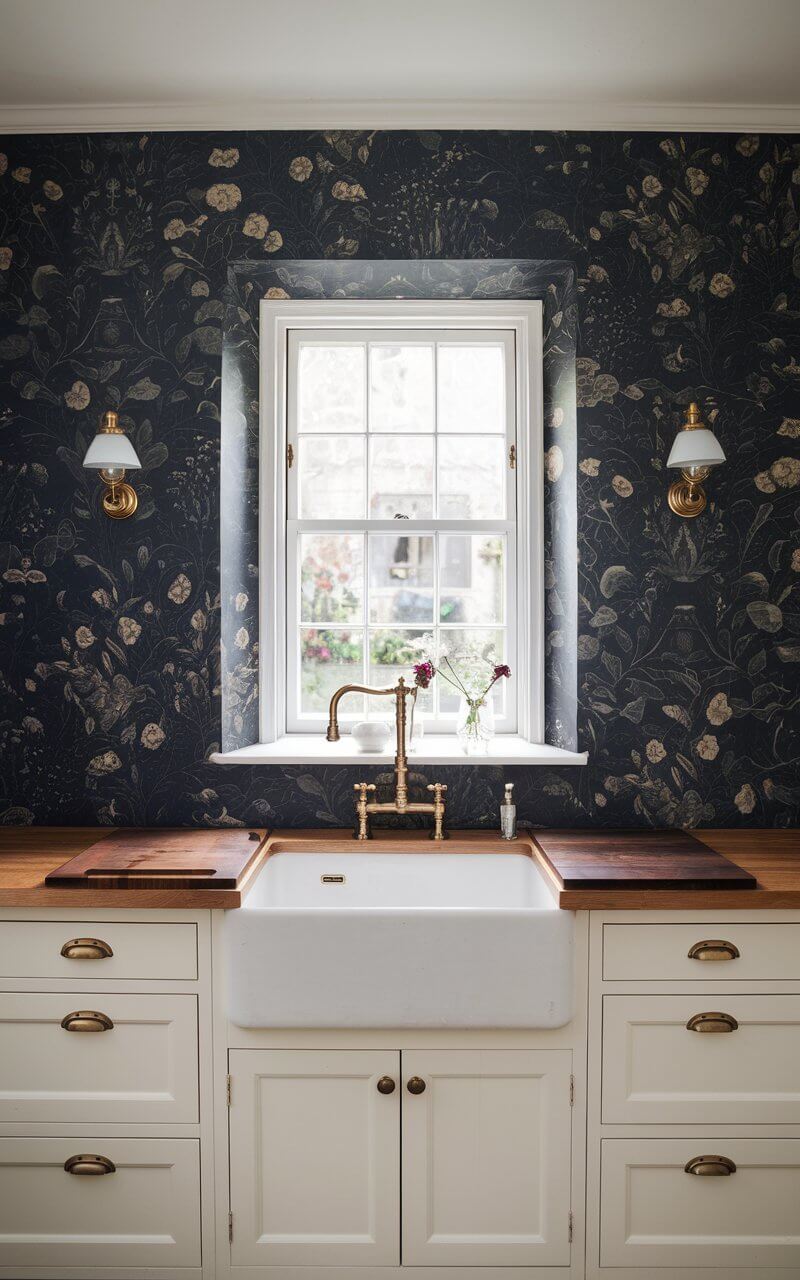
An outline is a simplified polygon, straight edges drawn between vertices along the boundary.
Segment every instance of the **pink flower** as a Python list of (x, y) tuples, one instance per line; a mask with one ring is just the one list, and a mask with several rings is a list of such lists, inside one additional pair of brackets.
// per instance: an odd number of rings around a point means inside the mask
[(510, 678), (511, 674), (511, 670), (509, 666), (505, 664), (502, 664), (495, 667), (493, 672), (495, 680), (502, 678)]
[(432, 663), (428, 661), (424, 661), (414, 666), (415, 680), (415, 684), (423, 689), (427, 689), (436, 673)]

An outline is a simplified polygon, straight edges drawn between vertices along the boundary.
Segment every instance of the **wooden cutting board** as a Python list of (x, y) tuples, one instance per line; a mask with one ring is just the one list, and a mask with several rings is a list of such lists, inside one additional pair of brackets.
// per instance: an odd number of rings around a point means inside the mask
[(186, 888), (238, 888), (253, 860), (261, 857), (266, 834), (244, 830), (143, 829), (131, 828), (114, 832), (49, 873), (45, 879), (47, 885), (60, 887), (141, 889)]
[(535, 843), (563, 889), (634, 889), (646, 887), (650, 889), (754, 889), (758, 883), (753, 876), (685, 831), (675, 830), (553, 830), (530, 832)]

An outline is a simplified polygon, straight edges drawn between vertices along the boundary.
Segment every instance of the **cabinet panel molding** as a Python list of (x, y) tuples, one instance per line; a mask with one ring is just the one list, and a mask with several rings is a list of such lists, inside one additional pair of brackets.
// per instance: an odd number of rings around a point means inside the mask
[[(570, 1051), (488, 1050), (404, 1050), (403, 1054), (403, 1259), (405, 1265), (479, 1266), (490, 1265), (566, 1266), (570, 1263), (569, 1220), (570, 1207), (571, 1055)], [(409, 1082), (423, 1081), (424, 1092), (409, 1093)]]
[[(230, 1182), (233, 1235), (231, 1261), (233, 1266), (399, 1266), (400, 1099), (398, 1051), (321, 1050), (233, 1050), (229, 1056), (231, 1080), (230, 1135)], [(385, 1078), (396, 1082), (393, 1092), (379, 1091), (378, 1084)]]
[(800, 1123), (800, 996), (691, 993), (680, 995), (617, 995), (603, 997), (602, 1119), (605, 1124), (783, 1124)]

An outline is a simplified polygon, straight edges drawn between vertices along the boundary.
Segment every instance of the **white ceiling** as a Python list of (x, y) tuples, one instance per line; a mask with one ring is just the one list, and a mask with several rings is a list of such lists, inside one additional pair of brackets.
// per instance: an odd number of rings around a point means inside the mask
[(797, 66), (800, 53), (800, 0), (0, 0), (0, 131), (67, 131), (78, 129), (398, 127), (643, 128), (775, 129), (800, 132), (800, 93)]

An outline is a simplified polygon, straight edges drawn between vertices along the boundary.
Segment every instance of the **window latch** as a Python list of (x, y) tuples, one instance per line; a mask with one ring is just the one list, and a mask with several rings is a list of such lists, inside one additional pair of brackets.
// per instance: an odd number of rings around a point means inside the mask
[(516, 468), (516, 444), (511, 444), (509, 448), (508, 460), (510, 469), (515, 470)]
[(287, 466), (290, 470), (292, 468), (294, 460), (294, 449), (292, 444), (288, 442), (287, 447), (286, 455), (287, 461)]

